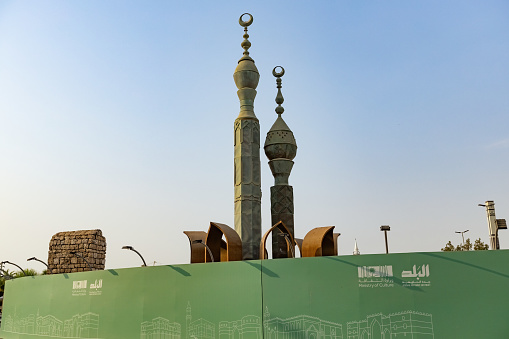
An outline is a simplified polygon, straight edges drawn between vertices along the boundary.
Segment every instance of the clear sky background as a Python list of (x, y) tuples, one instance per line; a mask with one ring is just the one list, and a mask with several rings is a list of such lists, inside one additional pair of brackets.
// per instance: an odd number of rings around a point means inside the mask
[[(275, 119), (275, 79), (271, 74), (273, 66), (283, 65), (284, 118), (294, 133), (299, 148), (289, 183), (294, 187), (296, 237), (303, 237), (312, 227), (334, 225), (339, 233), (339, 254), (351, 255), (356, 237), (362, 254), (385, 252), (381, 225), (390, 224), (389, 243), (391, 252), (439, 251), (450, 239), (457, 245), (462, 239), (455, 231), (471, 230), (465, 236), (489, 242), (485, 210), (476, 204), (494, 199), (498, 218), (509, 218), (509, 2), (505, 1), (174, 1), (0, 1), (0, 258), (42, 271), (42, 264), (25, 262), (32, 255), (46, 260), (51, 235), (61, 231), (101, 228), (107, 241), (106, 268), (140, 266), (139, 257), (120, 248), (130, 244), (140, 251), (151, 265), (189, 263), (189, 244), (183, 230), (207, 230), (210, 220), (233, 226), (233, 123), (240, 110), (232, 75), (240, 56), (243, 30), (237, 20), (244, 11), (252, 13), (255, 21), (249, 30), (252, 54), (261, 76), (254, 110), (260, 120), (262, 141)], [(264, 233), (270, 226), (270, 187), (274, 181), (262, 149), (262, 220)], [(509, 230), (500, 232), (501, 248), (509, 248)]]

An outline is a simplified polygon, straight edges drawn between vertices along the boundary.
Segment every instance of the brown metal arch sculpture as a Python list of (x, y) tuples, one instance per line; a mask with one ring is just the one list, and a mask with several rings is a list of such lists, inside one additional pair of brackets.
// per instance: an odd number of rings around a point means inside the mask
[[(190, 263), (205, 263), (205, 256), (206, 248), (204, 245), (207, 237), (207, 233), (203, 231), (184, 231), (183, 233), (188, 237), (190, 244), (190, 248), (191, 252), (190, 257)], [(203, 243), (192, 243), (197, 240)]]
[[(242, 242), (236, 231), (227, 225), (213, 222), (210, 222), (210, 226), (206, 238), (206, 244), (209, 248), (215, 261), (242, 261)], [(223, 234), (226, 241), (226, 253), (221, 254), (221, 245)], [(212, 262), (210, 255), (206, 251), (205, 258), (205, 262)]]
[(294, 247), (292, 253), (294, 253), (295, 241), (293, 237), (287, 228), (282, 221), (280, 221), (274, 225), (264, 234), (260, 243), (260, 259), (268, 259), (268, 255), (266, 249), (266, 240), (269, 234), (276, 228), (280, 230), (282, 234), (287, 234), (288, 238), (286, 236), (285, 239), (291, 239), (290, 240), (291, 244), (289, 244), (287, 240), (287, 254), (289, 254), (290, 245)]
[(334, 247), (334, 255), (338, 256), (338, 237), (342, 234), (340, 233), (333, 233)]
[[(206, 247), (206, 241), (207, 233), (203, 231), (185, 231), (182, 233), (186, 234), (189, 240), (191, 253), (190, 254), (190, 263), (205, 263)], [(221, 239), (221, 248), (220, 255), (221, 261), (226, 261), (227, 255), (227, 246), (225, 241)]]
[(318, 227), (313, 229), (307, 233), (303, 241), (302, 248), (302, 257), (311, 257), (326, 256), (330, 256), (334, 255), (334, 241), (333, 230), (336, 226), (329, 226), (325, 227)]
[(296, 244), (299, 250), (300, 255), (302, 258), (302, 247), (303, 239), (298, 238), (294, 238)]

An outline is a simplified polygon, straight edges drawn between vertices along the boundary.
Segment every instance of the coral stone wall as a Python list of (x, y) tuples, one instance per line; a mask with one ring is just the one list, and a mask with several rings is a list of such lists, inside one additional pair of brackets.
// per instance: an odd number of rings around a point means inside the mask
[[(49, 245), (48, 260), (48, 264), (49, 268), (48, 273), (54, 274), (59, 273), (68, 273), (86, 271), (90, 271), (89, 265), (80, 257), (84, 257), (93, 270), (104, 270), (105, 265), (106, 241), (100, 229), (89, 230), (62, 232), (55, 234), (52, 238)], [(74, 252), (77, 254), (70, 253)]]

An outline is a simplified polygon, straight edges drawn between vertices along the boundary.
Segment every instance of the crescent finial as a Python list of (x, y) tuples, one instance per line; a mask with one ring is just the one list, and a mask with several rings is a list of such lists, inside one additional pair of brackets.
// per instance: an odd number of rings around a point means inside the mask
[[(245, 13), (241, 15), (239, 19), (239, 23), (242, 27), (246, 27), (250, 26), (253, 22), (253, 16), (249, 13)], [(249, 17), (249, 19), (247, 21), (243, 21), (243, 17), (246, 15), (250, 16)]]
[[(273, 69), (272, 73), (276, 78), (277, 88), (278, 90), (277, 95), (275, 100), (278, 105), (275, 110), (278, 115), (280, 115), (284, 112), (284, 108), (280, 105), (282, 105), (284, 101), (281, 91), (282, 86), (282, 82), (281, 78), (285, 73), (285, 69), (281, 66), (277, 66)], [(278, 68), (282, 69), (278, 72), (276, 71)]]
[[(253, 20), (253, 16), (249, 13), (245, 13), (240, 16), (239, 20), (239, 24), (243, 27), (244, 27), (244, 34), (243, 36), (244, 40), (241, 44), (241, 46), (244, 50), (243, 54), (243, 58), (248, 60), (252, 60), (249, 56), (249, 52), (248, 50), (251, 46), (251, 42), (248, 40), (249, 36), (247, 32), (248, 32), (248, 26), (252, 25)], [(246, 21), (242, 20), (245, 15), (249, 15), (249, 19)]]
[[(278, 78), (283, 76), (285, 73), (285, 71), (283, 67), (281, 66), (277, 66), (273, 69), (272, 73), (274, 77), (278, 77)], [(280, 72), (276, 72), (276, 69), (279, 68), (282, 70)]]

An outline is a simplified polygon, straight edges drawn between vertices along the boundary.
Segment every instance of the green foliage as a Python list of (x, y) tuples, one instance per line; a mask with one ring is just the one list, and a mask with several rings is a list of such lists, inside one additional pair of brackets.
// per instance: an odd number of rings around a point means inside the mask
[[(12, 272), (7, 269), (2, 269), (0, 273), (1, 273), (0, 282), (0, 296), (3, 295), (5, 283), (6, 278), (7, 279), (13, 279), (25, 276), (22, 271)], [(24, 269), (26, 276), (35, 276), (40, 274), (36, 271), (37, 270), (32, 269)]]
[(452, 244), (450, 240), (445, 246), (445, 247), (440, 250), (442, 251), (455, 251), (455, 247)]
[(480, 238), (476, 240), (475, 239), (474, 246), (474, 250), (487, 250), (489, 249), (489, 245), (482, 242)]
[(14, 274), (7, 269), (2, 269), (0, 272), (2, 276), (0, 278), (0, 296), (2, 296), (4, 291), (5, 281), (7, 279)]
[(11, 275), (15, 278), (17, 278), (25, 276), (36, 276), (40, 274), (35, 270), (33, 269), (24, 269), (25, 275), (23, 272), (19, 271), (16, 272)]
[(455, 247), (454, 246), (450, 240), (441, 251), (468, 251), (472, 250), (472, 247), (475, 251), (480, 250), (487, 250), (489, 249), (489, 245), (482, 242), (480, 238), (476, 240), (475, 241), (473, 245), (468, 237), (464, 244), (460, 244)]

